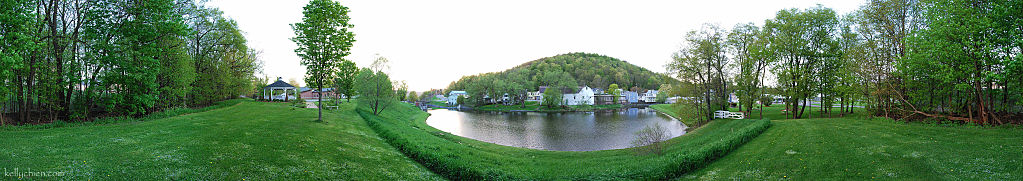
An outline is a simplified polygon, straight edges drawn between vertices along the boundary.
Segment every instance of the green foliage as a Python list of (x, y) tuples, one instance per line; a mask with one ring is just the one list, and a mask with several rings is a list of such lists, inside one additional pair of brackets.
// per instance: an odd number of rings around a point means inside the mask
[(546, 151), (504, 146), (479, 141), (453, 135), (433, 128), (424, 122), (428, 114), (408, 104), (394, 103), (394, 109), (390, 109), (374, 116), (369, 109), (363, 108), (358, 110), (363, 119), (386, 141), (409, 157), (435, 172), (452, 180), (654, 180), (676, 178), (682, 174), (699, 168), (737, 148), (756, 137), (770, 126), (771, 122), (767, 120), (725, 120), (713, 122), (704, 127), (664, 142), (664, 155), (634, 155), (635, 148), (582, 152)]
[(696, 118), (705, 117), (701, 120), (709, 120), (713, 118), (711, 112), (728, 108), (728, 99), (727, 78), (724, 69), (728, 62), (726, 57), (723, 36), (724, 32), (714, 25), (705, 25), (701, 30), (688, 32), (686, 36), (686, 46), (681, 50), (672, 56), (673, 60), (667, 66), (668, 71), (682, 82), (678, 86), (681, 96), (693, 98), (682, 102), (689, 102), (687, 106), (700, 110), (692, 113), (697, 113)]
[[(252, 93), (252, 75), (259, 67), (255, 52), (245, 46), (245, 40), (234, 22), (223, 17), (219, 11), (205, 7), (201, 2), (165, 0), (121, 1), (59, 1), (45, 2), (26, 0), (1, 1), (5, 10), (0, 15), (3, 22), (0, 40), (3, 44), (0, 75), (0, 80), (4, 85), (0, 90), (3, 95), (0, 101), (8, 111), (16, 113), (18, 122), (36, 122), (42, 120), (66, 120), (70, 122), (89, 120), (98, 116), (141, 116), (148, 113), (175, 107), (205, 106), (215, 102)], [(17, 90), (17, 95), (10, 91)]]
[(344, 95), (350, 101), (352, 95), (356, 95), (355, 82), (355, 78), (359, 71), (354, 62), (350, 61), (343, 61), (333, 77), (333, 87), (338, 95), (339, 96)]
[(408, 89), (407, 85), (405, 81), (395, 81), (393, 86), (395, 89), (395, 97), (397, 101), (407, 101), (408, 95)]
[[(350, 49), (355, 41), (354, 33), (350, 31), (354, 26), (349, 23), (348, 8), (336, 1), (328, 0), (312, 0), (303, 9), (303, 15), (302, 22), (291, 24), (296, 36), (290, 39), (298, 45), (295, 51), (302, 60), (301, 64), (306, 66), (306, 81), (309, 86), (321, 90), (333, 81), (339, 88), (346, 88), (341, 92), (349, 92), (347, 88), (348, 79), (352, 79), (350, 71), (355, 68), (354, 64), (344, 58), (351, 53)], [(318, 120), (322, 120), (322, 109), (318, 109), (321, 116)]]
[(477, 85), (478, 91), (468, 91), (472, 96), (481, 95), (498, 94), (502, 95), (507, 92), (512, 96), (525, 97), (525, 91), (537, 91), (538, 86), (558, 86), (572, 88), (583, 85), (596, 88), (607, 87), (611, 84), (626, 85), (635, 85), (647, 89), (656, 89), (660, 84), (674, 82), (674, 79), (663, 78), (658, 74), (643, 68), (618, 59), (597, 54), (583, 53), (569, 53), (534, 60), (501, 72), (486, 73), (477, 75), (465, 76), (449, 85), (446, 90), (468, 90)]
[(419, 101), (420, 99), (420, 98), (416, 91), (410, 91), (407, 96), (406, 101)]
[(562, 92), (559, 87), (549, 87), (543, 92), (542, 97), (541, 104), (545, 106), (549, 109), (556, 107), (561, 105), (563, 100), (563, 96)]
[(927, 27), (917, 30), (913, 36), (908, 36), (906, 57), (899, 62), (898, 72), (903, 76), (907, 102), (902, 103), (909, 109), (959, 117), (963, 120), (986, 124), (1005, 124), (998, 117), (1004, 117), (991, 112), (1003, 112), (1019, 113), (1023, 110), (1018, 109), (1022, 82), (1020, 78), (1020, 50), (1023, 46), (1020, 42), (1023, 37), (1023, 30), (1018, 29), (1023, 23), (1019, 21), (1022, 3), (1014, 1), (1000, 1), (964, 2), (944, 0), (921, 1), (923, 25)]
[[(8, 108), (7, 100), (12, 98), (15, 91), (15, 86), (16, 71), (23, 69), (24, 63), (39, 45), (37, 44), (30, 25), (34, 24), (35, 19), (31, 18), (36, 15), (32, 12), (30, 4), (25, 1), (0, 1), (4, 9), (0, 14), (0, 19), (3, 23), (0, 26), (0, 48), (0, 67), (0, 85), (0, 112), (5, 112)], [(0, 115), (0, 125), (6, 124), (5, 118)]]
[(735, 56), (734, 57), (735, 63), (738, 67), (738, 71), (735, 76), (734, 80), (736, 84), (734, 90), (739, 102), (738, 106), (745, 108), (745, 112), (751, 113), (757, 99), (763, 96), (765, 87), (764, 84), (764, 78), (769, 65), (774, 62), (773, 51), (770, 50), (770, 43), (768, 40), (767, 34), (758, 27), (752, 24), (739, 24), (730, 32), (726, 41)]
[(669, 84), (662, 84), (658, 90), (658, 93), (655, 98), (656, 100), (656, 102), (662, 103), (666, 102), (667, 98), (675, 96), (672, 91), (671, 89), (671, 85)]
[(774, 71), (778, 78), (778, 84), (789, 98), (786, 104), (793, 108), (793, 118), (802, 118), (807, 106), (806, 102), (814, 96), (821, 95), (824, 101), (830, 103), (835, 93), (834, 87), (838, 77), (837, 73), (841, 64), (841, 48), (837, 39), (839, 22), (836, 13), (831, 9), (818, 6), (804, 10), (792, 9), (779, 11), (774, 19), (767, 20), (764, 29), (768, 34), (772, 49), (780, 59)]
[(767, 107), (771, 106), (773, 102), (773, 98), (769, 96), (761, 96), (760, 99), (757, 100), (760, 101), (761, 105)]
[(465, 104), (466, 104), (467, 98), (464, 96), (459, 96), (457, 97), (456, 98), (456, 105)]
[(618, 84), (613, 84), (613, 83), (609, 85), (607, 91), (606, 89), (606, 93), (611, 95), (617, 95), (615, 96), (612, 97), (613, 101), (611, 102), (618, 103), (619, 101), (619, 96), (617, 96), (622, 94), (622, 90), (619, 90), (622, 88), (619, 88)]

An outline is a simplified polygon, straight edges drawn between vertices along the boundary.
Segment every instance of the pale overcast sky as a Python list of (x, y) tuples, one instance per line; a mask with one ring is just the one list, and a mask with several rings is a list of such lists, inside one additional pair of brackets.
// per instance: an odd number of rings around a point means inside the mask
[[(411, 90), (419, 91), (444, 87), (463, 76), (504, 70), (528, 61), (569, 52), (586, 52), (607, 55), (641, 66), (656, 72), (665, 72), (664, 66), (681, 46), (685, 32), (700, 28), (703, 23), (711, 23), (729, 29), (738, 23), (752, 22), (759, 25), (782, 9), (793, 8), (805, 9), (820, 4), (833, 9), (841, 15), (851, 12), (866, 1), (860, 0), (761, 0), (623, 1), (559, 1), (555, 0), (485, 1), (425, 1), (353, 0), (340, 2), (351, 9), (351, 23), (355, 25), (356, 42), (348, 59), (353, 60), (360, 67), (366, 67), (379, 54), (391, 61), (391, 79), (406, 80)], [(263, 52), (264, 74), (272, 79), (278, 77), (302, 79), (305, 71), (294, 51), (296, 45), (288, 39), (295, 36), (289, 25), (300, 21), (302, 8), (308, 0), (211, 0), (207, 5), (220, 8), (229, 17), (237, 21), (252, 47)]]

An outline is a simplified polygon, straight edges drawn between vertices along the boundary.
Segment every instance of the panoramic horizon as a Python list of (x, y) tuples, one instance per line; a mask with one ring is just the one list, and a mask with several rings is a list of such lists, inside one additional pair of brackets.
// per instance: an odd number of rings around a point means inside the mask
[(517, 1), (513, 2), (447, 1), (377, 1), (297, 0), (293, 1), (191, 0), (0, 0), (0, 142), (0, 180), (612, 180), (1023, 180), (1023, 49), (1023, 0), (961, 1), (957, 0), (759, 1)]
[[(579, 52), (600, 54), (616, 58), (659, 73), (666, 72), (665, 67), (684, 42), (686, 32), (697, 30), (707, 22), (728, 30), (738, 23), (752, 23), (759, 25), (782, 9), (815, 7), (819, 4), (833, 9), (841, 16), (861, 6), (863, 1), (793, 0), (742, 1), (738, 0), (716, 1), (655, 1), (633, 2), (599, 1), (520, 1), (510, 2), (448, 1), (382, 1), (353, 0), (338, 2), (350, 8), (356, 41), (348, 58), (361, 67), (366, 67), (379, 55), (390, 59), (392, 80), (407, 81), (410, 90), (420, 92), (432, 89), (443, 89), (463, 76), (506, 70), (526, 62), (562, 54)], [(298, 64), (300, 60), (293, 51), (296, 45), (288, 39), (295, 36), (289, 25), (300, 21), (305, 0), (282, 1), (212, 0), (207, 4), (223, 11), (226, 16), (235, 20), (253, 48), (262, 52), (261, 58), (264, 63), (263, 75), (270, 78), (296, 79), (304, 85), (305, 67)]]

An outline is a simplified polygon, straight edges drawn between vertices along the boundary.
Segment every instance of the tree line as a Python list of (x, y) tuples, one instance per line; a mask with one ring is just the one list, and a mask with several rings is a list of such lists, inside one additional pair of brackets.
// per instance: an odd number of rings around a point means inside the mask
[(259, 53), (246, 45), (246, 41), (236, 22), (224, 16), (221, 11), (191, 0), (0, 0), (4, 9), (0, 14), (0, 48), (0, 85), (0, 105), (4, 114), (0, 118), (22, 123), (51, 121), (56, 120), (81, 121), (102, 116), (138, 116), (168, 108), (205, 106), (215, 102), (253, 93), (254, 73), (260, 69)]
[[(730, 32), (714, 25), (707, 25), (686, 35), (685, 47), (673, 56), (673, 61), (667, 65), (670, 74), (682, 81), (672, 93), (689, 98), (682, 101), (702, 120), (712, 119), (712, 111), (727, 110), (729, 96), (725, 93), (735, 93), (742, 110), (752, 113), (758, 100), (771, 100), (765, 96), (783, 96), (790, 118), (842, 115), (854, 112), (853, 105), (863, 106), (871, 115), (907, 120), (950, 120), (982, 124), (1020, 123), (1023, 82), (1023, 63), (1020, 59), (1023, 49), (1023, 23), (1023, 2), (1006, 0), (972, 1), (929, 0), (870, 0), (854, 12), (840, 16), (834, 10), (819, 5), (806, 9), (783, 9), (759, 26), (749, 23), (736, 25)], [(829, 107), (838, 103), (837, 112)]]

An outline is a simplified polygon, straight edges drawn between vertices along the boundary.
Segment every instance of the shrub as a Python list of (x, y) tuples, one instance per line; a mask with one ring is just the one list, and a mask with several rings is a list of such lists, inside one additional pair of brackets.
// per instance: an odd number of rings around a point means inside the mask
[(636, 152), (642, 154), (660, 154), (664, 151), (662, 145), (669, 137), (667, 130), (660, 126), (648, 126), (643, 129), (635, 133), (637, 137), (633, 140), (632, 144), (637, 147)]

